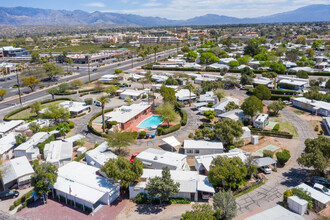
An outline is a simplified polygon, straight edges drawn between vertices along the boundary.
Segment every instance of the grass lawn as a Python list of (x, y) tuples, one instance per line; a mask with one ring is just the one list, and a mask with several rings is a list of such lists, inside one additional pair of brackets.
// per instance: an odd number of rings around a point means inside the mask
[[(36, 114), (30, 112), (30, 108), (26, 109), (13, 115), (8, 119), (23, 119), (27, 120), (31, 118), (30, 117), (36, 116)], [(53, 104), (57, 104), (62, 102), (66, 100), (58, 100), (60, 101), (49, 102), (51, 103), (42, 104), (41, 107), (42, 109), (47, 107), (48, 106)]]
[(289, 121), (283, 118), (273, 117), (272, 118), (271, 116), (270, 121), (277, 122), (279, 123), (279, 131), (283, 131), (288, 132), (294, 136), (294, 137), (298, 137), (298, 134), (296, 129), (293, 124)]

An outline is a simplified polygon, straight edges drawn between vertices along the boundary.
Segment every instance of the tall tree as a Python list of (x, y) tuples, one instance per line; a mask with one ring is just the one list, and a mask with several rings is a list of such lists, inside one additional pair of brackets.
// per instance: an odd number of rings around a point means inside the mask
[(52, 186), (55, 184), (58, 174), (58, 170), (56, 166), (48, 162), (46, 162), (34, 168), (35, 168), (35, 172), (31, 179), (31, 185), (34, 186), (34, 190), (38, 196), (44, 195), (45, 202), (47, 203), (48, 193), (49, 191), (50, 193), (50, 186)]
[(50, 63), (46, 62), (48, 63), (43, 64), (43, 68), (45, 71), (48, 77), (52, 80), (54, 80), (55, 76), (63, 73), (63, 68), (59, 66), (58, 68), (54, 63)]
[(270, 89), (264, 85), (259, 85), (255, 88), (254, 92), (253, 92), (256, 97), (261, 100), (268, 100), (272, 97)]
[(274, 115), (278, 115), (279, 111), (285, 108), (286, 104), (280, 99), (281, 100), (274, 101), (269, 105), (267, 107), (269, 112), (272, 111)]
[(183, 214), (182, 215), (181, 220), (214, 220), (216, 219), (214, 215), (215, 213), (211, 205), (207, 204), (200, 204), (196, 203), (192, 205), (192, 209), (191, 211), (187, 211)]
[(118, 157), (117, 159), (110, 159), (101, 167), (101, 171), (106, 174), (108, 178), (113, 178), (114, 181), (119, 181), (122, 188), (123, 188), (127, 189), (130, 183), (137, 181), (143, 173), (143, 164), (141, 160), (137, 158), (135, 158), (133, 162), (131, 162), (123, 157), (119, 156)]
[(105, 131), (105, 119), (104, 112), (105, 104), (109, 102), (110, 100), (108, 96), (102, 96), (98, 98), (98, 100), (101, 104), (102, 112), (102, 128), (104, 134)]
[(23, 82), (22, 86), (26, 86), (30, 88), (32, 92), (33, 90), (34, 92), (34, 90), (36, 86), (36, 85), (40, 83), (40, 80), (33, 76), (28, 77), (22, 78), (22, 82)]
[(235, 141), (236, 140), (242, 136), (243, 132), (242, 126), (243, 126), (242, 122), (238, 120), (238, 121), (231, 119), (226, 118), (215, 124), (214, 129), (215, 127), (215, 133), (219, 138), (220, 136), (221, 141), (225, 143), (226, 144), (233, 144)]
[(7, 93), (8, 92), (4, 89), (0, 89), (0, 100), (3, 100), (3, 98)]
[(176, 101), (175, 93), (174, 89), (167, 87), (164, 85), (162, 87), (161, 85), (160, 92), (163, 97), (163, 100), (166, 102), (171, 102)]
[(325, 137), (319, 137), (315, 139), (307, 139), (305, 142), (305, 146), (306, 146), (303, 152), (299, 158), (297, 160), (298, 164), (299, 164), (306, 167), (312, 167), (316, 170), (322, 173), (324, 173), (326, 169), (330, 168), (330, 139), (329, 139)]
[(192, 84), (188, 83), (190, 84), (187, 84), (184, 88), (189, 90), (189, 107), (191, 107), (191, 104), (192, 100), (191, 99), (191, 95), (195, 88)]
[(227, 111), (230, 111), (235, 109), (239, 109), (239, 105), (238, 105), (234, 102), (232, 101), (228, 103), (225, 107), (226, 112)]
[(37, 102), (33, 103), (30, 107), (30, 111), (31, 113), (35, 113), (37, 117), (38, 117), (41, 110), (41, 104), (40, 102)]
[(48, 88), (47, 93), (49, 93), (52, 97), (53, 100), (54, 98), (54, 97), (58, 92), (58, 88), (54, 87), (49, 89)]
[(245, 179), (247, 175), (247, 170), (244, 164), (240, 158), (238, 157), (229, 158), (227, 157), (219, 156), (215, 158), (214, 158), (211, 164), (208, 176), (210, 183), (215, 186), (221, 186), (225, 188), (236, 189), (241, 185), (245, 183)]
[(249, 98), (245, 99), (246, 100), (242, 103), (241, 108), (246, 116), (247, 115), (248, 115), (252, 117), (256, 115), (258, 113), (263, 112), (263, 106), (262, 101), (255, 96), (250, 96)]
[(168, 128), (170, 122), (174, 122), (177, 118), (177, 114), (176, 113), (173, 105), (169, 103), (164, 103), (164, 104), (156, 108), (156, 113), (160, 115), (164, 122), (168, 124)]
[(180, 183), (175, 183), (173, 179), (171, 179), (170, 169), (167, 167), (163, 167), (162, 171), (162, 175), (161, 177), (157, 176), (149, 179), (145, 189), (148, 191), (148, 195), (153, 199), (157, 197), (157, 199), (158, 197), (161, 205), (163, 201), (168, 201), (171, 196), (176, 195), (179, 191)]
[(226, 93), (225, 91), (221, 89), (216, 89), (218, 90), (214, 91), (214, 94), (217, 98), (220, 103), (220, 101), (221, 99), (225, 97)]
[(222, 190), (213, 195), (213, 207), (216, 211), (215, 215), (217, 219), (229, 220), (233, 219), (236, 215), (237, 210), (237, 206), (234, 195), (233, 194), (231, 191), (226, 191)]
[(122, 132), (116, 131), (113, 133), (108, 135), (106, 139), (110, 148), (115, 148), (119, 153), (120, 154), (122, 153), (122, 149), (125, 148), (126, 148), (132, 144), (134, 144), (136, 140), (136, 136), (134, 136), (134, 133), (130, 132)]
[(45, 118), (47, 118), (55, 120), (57, 122), (61, 121), (65, 121), (70, 117), (70, 113), (68, 109), (62, 105), (58, 104), (53, 104), (48, 106), (43, 114)]

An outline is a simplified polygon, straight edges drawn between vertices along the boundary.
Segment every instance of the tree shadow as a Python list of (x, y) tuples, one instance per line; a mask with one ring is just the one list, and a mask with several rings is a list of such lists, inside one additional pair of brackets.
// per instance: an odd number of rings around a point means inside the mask
[(288, 187), (293, 187), (298, 185), (301, 183), (306, 181), (309, 173), (310, 173), (310, 170), (303, 168), (292, 168), (282, 174), (286, 179), (280, 182), (282, 183), (279, 183)]
[(150, 215), (151, 214), (157, 214), (161, 212), (166, 209), (166, 205), (161, 205), (145, 204), (138, 204), (136, 210), (134, 210), (140, 214)]

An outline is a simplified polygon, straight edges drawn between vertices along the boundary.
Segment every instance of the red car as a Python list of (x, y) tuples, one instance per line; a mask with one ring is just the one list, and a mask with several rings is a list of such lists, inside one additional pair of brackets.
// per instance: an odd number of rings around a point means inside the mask
[(131, 159), (130, 157), (130, 162), (133, 162), (135, 158), (135, 157), (139, 155), (139, 152), (132, 154)]

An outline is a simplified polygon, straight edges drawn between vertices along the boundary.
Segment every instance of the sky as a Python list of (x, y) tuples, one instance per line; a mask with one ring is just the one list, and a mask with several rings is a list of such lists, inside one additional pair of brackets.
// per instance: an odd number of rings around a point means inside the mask
[(330, 0), (246, 0), (0, 0), (0, 7), (14, 7), (18, 6), (51, 9), (80, 10), (91, 12), (98, 11), (107, 12), (128, 13), (146, 16), (156, 16), (171, 19), (186, 19), (207, 14), (214, 14), (230, 16), (242, 18), (247, 17), (258, 17), (293, 10), (311, 4), (329, 4)]

